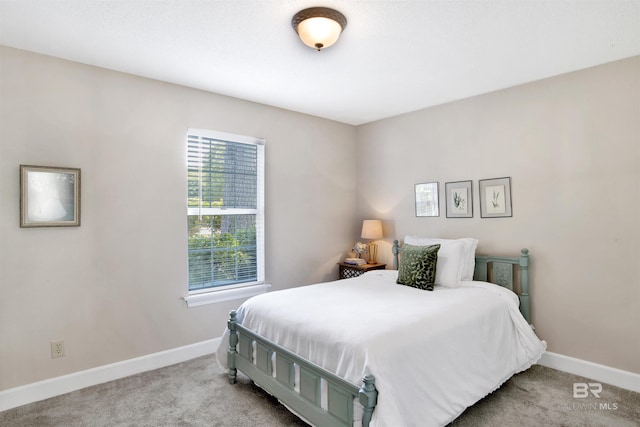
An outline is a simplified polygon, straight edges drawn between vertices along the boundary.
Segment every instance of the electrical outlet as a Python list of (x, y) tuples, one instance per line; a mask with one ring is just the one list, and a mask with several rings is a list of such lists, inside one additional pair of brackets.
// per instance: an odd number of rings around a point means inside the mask
[(49, 344), (51, 344), (51, 358), (57, 358), (65, 356), (64, 343), (63, 339), (58, 341), (53, 341)]

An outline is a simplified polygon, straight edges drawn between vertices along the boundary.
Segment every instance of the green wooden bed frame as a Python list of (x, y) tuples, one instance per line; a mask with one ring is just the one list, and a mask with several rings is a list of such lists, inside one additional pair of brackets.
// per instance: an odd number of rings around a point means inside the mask
[[(255, 383), (278, 399), (305, 420), (318, 427), (352, 427), (354, 423), (354, 399), (357, 398), (362, 407), (362, 427), (368, 427), (377, 401), (377, 391), (374, 377), (370, 375), (364, 376), (361, 386), (355, 385), (316, 365), (245, 327), (237, 321), (237, 314), (235, 310), (230, 312), (228, 324), (229, 333), (228, 362), (230, 384), (236, 384), (238, 369)], [(489, 256), (476, 256), (474, 280), (488, 281), (514, 290), (514, 279), (519, 277), (520, 289), (520, 309), (525, 319), (530, 323), (529, 276), (529, 255), (527, 249), (522, 249), (519, 257)], [(395, 239), (392, 249), (394, 270), (398, 268), (398, 257), (402, 249)], [(326, 409), (321, 406), (322, 382), (326, 383)], [(300, 374), (296, 384), (295, 367)]]
[[(519, 257), (493, 256), (475, 256), (474, 280), (489, 282), (509, 289), (518, 295), (520, 302), (520, 311), (529, 324), (531, 324), (531, 311), (529, 293), (529, 268), (530, 258), (528, 249), (522, 248)], [(398, 240), (394, 240), (392, 249), (393, 255), (393, 269), (398, 270), (398, 256), (401, 251)], [(519, 274), (519, 294), (514, 287)], [(514, 269), (516, 273), (514, 276)]]

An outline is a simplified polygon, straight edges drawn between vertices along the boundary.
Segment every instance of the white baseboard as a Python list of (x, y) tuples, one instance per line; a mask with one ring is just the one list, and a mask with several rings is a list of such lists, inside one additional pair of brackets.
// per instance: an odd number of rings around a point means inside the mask
[(555, 369), (577, 375), (636, 392), (640, 392), (640, 374), (622, 370), (567, 356), (546, 351), (538, 362), (539, 365)]
[(202, 356), (214, 353), (218, 348), (221, 338), (217, 338), (148, 355), (147, 355), (66, 375), (45, 380), (5, 390), (0, 392), (0, 412), (9, 409), (74, 391), (87, 387), (99, 384), (178, 363)]
[[(214, 353), (218, 348), (221, 338), (217, 338), (144, 356), (107, 365), (5, 390), (0, 392), (0, 412), (9, 409), (49, 398), (91, 386), (182, 362), (198, 357)], [(630, 372), (546, 351), (537, 363), (543, 366), (574, 374), (636, 392), (640, 392), (640, 374)]]

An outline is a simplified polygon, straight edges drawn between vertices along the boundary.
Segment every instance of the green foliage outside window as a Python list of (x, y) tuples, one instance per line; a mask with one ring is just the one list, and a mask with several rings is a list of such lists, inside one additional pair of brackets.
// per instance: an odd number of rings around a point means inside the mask
[(256, 238), (255, 215), (219, 215), (201, 216), (191, 215), (189, 219), (189, 276), (190, 290), (257, 280), (256, 273)]

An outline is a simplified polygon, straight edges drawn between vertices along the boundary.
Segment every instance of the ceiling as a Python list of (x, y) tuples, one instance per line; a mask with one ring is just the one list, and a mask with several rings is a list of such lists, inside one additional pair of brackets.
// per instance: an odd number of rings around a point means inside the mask
[[(0, 0), (0, 44), (270, 105), (356, 125), (640, 54), (640, 0), (321, 0)], [(347, 17), (348, 25), (336, 45), (320, 52), (304, 46), (289, 24), (296, 11), (313, 6), (328, 6), (339, 10)]]

